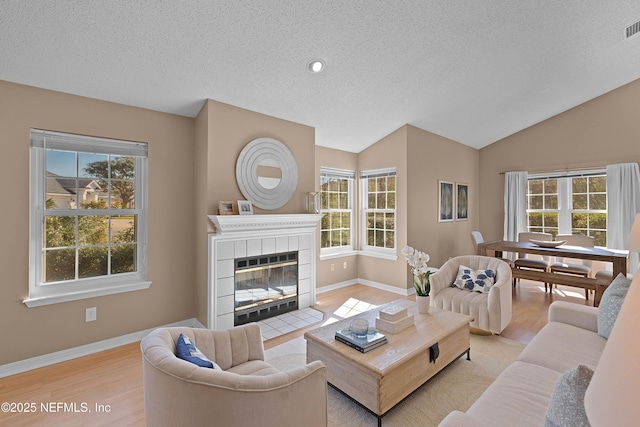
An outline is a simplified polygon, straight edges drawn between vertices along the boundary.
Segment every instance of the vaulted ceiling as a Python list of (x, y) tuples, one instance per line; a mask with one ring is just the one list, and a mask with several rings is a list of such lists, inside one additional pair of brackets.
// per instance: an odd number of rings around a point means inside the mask
[[(640, 20), (640, 0), (487, 0), (401, 0), (395, 1), (341, 0), (228, 0), (79, 0), (49, 1), (1, 0), (0, 5), (0, 79), (13, 82), (192, 117), (207, 98), (315, 127), (316, 144), (357, 153), (406, 123), (473, 147), (482, 147), (632, 81), (640, 78), (640, 33), (627, 38), (624, 29)], [(307, 63), (316, 57), (325, 61), (325, 69), (316, 75), (307, 70)]]

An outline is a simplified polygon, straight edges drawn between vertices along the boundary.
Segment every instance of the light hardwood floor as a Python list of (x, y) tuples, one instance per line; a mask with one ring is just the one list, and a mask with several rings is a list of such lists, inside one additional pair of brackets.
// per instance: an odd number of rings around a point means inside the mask
[[(134, 343), (92, 355), (0, 379), (0, 402), (14, 403), (14, 409), (24, 409), (25, 405), (35, 404), (34, 413), (7, 413), (0, 410), (0, 425), (23, 426), (144, 426), (144, 414), (141, 358), (139, 343)], [(527, 344), (545, 324), (549, 304), (556, 300), (563, 300), (592, 306), (593, 297), (584, 300), (584, 291), (576, 288), (560, 287), (551, 294), (545, 293), (543, 284), (524, 280), (513, 289), (513, 320), (501, 335)], [(331, 317), (340, 318), (354, 303), (379, 305), (400, 298), (396, 294), (360, 285), (354, 285), (340, 289), (319, 294), (317, 309), (323, 312), (325, 321)], [(299, 336), (316, 325), (266, 341), (265, 348), (270, 348)]]

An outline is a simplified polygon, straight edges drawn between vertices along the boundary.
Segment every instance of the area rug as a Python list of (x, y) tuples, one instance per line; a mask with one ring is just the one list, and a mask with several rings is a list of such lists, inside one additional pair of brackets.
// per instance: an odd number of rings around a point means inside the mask
[[(466, 411), (471, 405), (504, 369), (515, 360), (525, 346), (521, 343), (497, 336), (489, 336), (471, 335), (471, 360), (467, 361), (465, 356), (461, 357), (422, 386), (383, 417), (383, 425), (387, 427), (436, 426), (453, 410)], [(360, 427), (377, 425), (377, 418), (369, 412), (329, 385), (328, 390), (328, 411), (329, 427)], [(284, 370), (304, 365), (306, 361), (306, 342), (303, 336), (265, 351), (265, 359), (280, 370)]]

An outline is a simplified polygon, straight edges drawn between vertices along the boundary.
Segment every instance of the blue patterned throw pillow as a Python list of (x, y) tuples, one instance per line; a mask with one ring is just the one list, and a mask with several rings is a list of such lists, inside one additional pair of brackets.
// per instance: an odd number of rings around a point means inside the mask
[(495, 282), (495, 271), (488, 269), (474, 270), (468, 267), (460, 265), (459, 268), (458, 274), (452, 286), (471, 291), (483, 293), (488, 292)]
[(189, 337), (181, 333), (176, 344), (176, 355), (177, 357), (192, 363), (200, 367), (211, 368), (220, 368), (215, 363), (211, 361), (190, 341)]

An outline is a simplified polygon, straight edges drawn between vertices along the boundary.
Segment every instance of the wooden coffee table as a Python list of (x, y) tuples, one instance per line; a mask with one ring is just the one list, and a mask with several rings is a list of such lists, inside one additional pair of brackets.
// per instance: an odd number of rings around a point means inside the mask
[[(414, 325), (393, 334), (382, 331), (388, 337), (388, 343), (366, 353), (362, 353), (334, 339), (337, 330), (349, 327), (352, 318), (344, 319), (308, 332), (304, 334), (307, 344), (307, 362), (321, 360), (327, 367), (327, 379), (330, 384), (376, 415), (380, 427), (382, 417), (397, 404), (432, 377), (464, 354), (470, 359), (469, 316), (455, 313), (431, 307), (429, 314), (418, 314), (415, 302), (403, 298), (353, 317), (366, 318), (371, 326), (375, 326), (375, 319), (381, 309), (390, 304), (406, 307), (409, 313), (414, 315)], [(434, 363), (430, 361), (431, 348), (437, 344), (439, 355)]]

